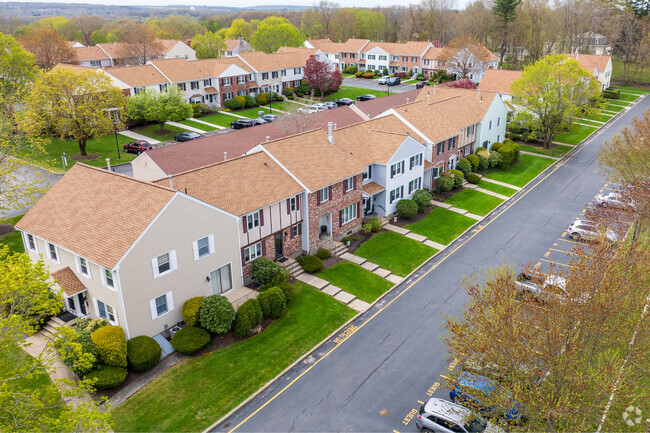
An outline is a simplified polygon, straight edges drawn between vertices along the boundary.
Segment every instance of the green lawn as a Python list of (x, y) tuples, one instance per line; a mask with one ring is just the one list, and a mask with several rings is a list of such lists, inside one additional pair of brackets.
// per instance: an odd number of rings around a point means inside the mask
[(175, 432), (184, 431), (201, 431), (223, 416), (276, 376), (293, 362), (320, 342), (356, 314), (353, 310), (318, 290), (299, 282), (295, 285), (297, 290), (284, 316), (272, 324), (262, 333), (206, 355), (185, 359), (161, 375), (113, 411), (116, 432), (155, 431)]
[[(0, 237), (0, 244), (4, 244), (9, 246), (11, 252), (15, 252), (24, 253), (24, 247), (21, 236), (19, 231), (14, 231), (10, 233)], [(15, 226), (20, 220), (24, 215), (24, 214), (10, 218), (4, 219), (0, 219), (0, 224), (9, 224)]]
[(614, 115), (602, 113), (599, 114), (587, 116), (578, 116), (587, 119), (594, 120), (602, 122), (606, 122), (610, 120)]
[(493, 183), (488, 181), (480, 180), (478, 184), (478, 187), (509, 197), (516, 193), (517, 190)]
[(545, 149), (541, 146), (532, 145), (524, 144), (519, 144), (520, 150), (533, 153), (550, 156), (556, 157), (560, 157), (573, 149), (573, 146), (567, 145), (555, 145), (549, 149)]
[(593, 127), (580, 125), (573, 125), (572, 130), (558, 134), (554, 137), (553, 141), (569, 144), (577, 145), (579, 144), (595, 131), (596, 131), (597, 127)]
[(414, 79), (411, 79), (407, 80), (403, 80), (402, 79), (401, 84), (414, 84), (420, 81), (421, 80)]
[(476, 220), (443, 208), (437, 207), (431, 211), (427, 217), (415, 223), (408, 225), (405, 227), (413, 232), (427, 237), (433, 241), (445, 245), (450, 243), (476, 222)]
[(636, 100), (640, 95), (636, 94), (624, 93), (620, 93), (619, 98), (619, 100), (628, 101), (632, 102)]
[[(612, 64), (613, 68), (612, 73), (612, 80), (623, 80), (623, 63), (618, 57), (612, 56)], [(650, 67), (646, 67), (642, 68), (638, 76), (634, 76), (634, 80), (646, 83), (650, 83)], [(636, 72), (636, 65), (632, 64), (630, 67), (631, 72)], [(615, 87), (622, 89), (622, 87), (614, 86)]]
[(393, 273), (402, 277), (406, 276), (420, 265), (427, 259), (437, 252), (437, 250), (428, 246), (399, 234), (392, 232), (386, 232), (375, 235), (361, 245), (353, 254), (363, 257), (385, 269), (389, 270)]
[[(647, 89), (631, 87), (618, 86), (614, 86), (622, 92), (629, 93), (633, 93), (639, 95), (646, 94), (650, 94), (650, 89), (646, 88)], [(648, 82), (650, 85), (650, 73), (648, 73)]]
[[(258, 106), (260, 107), (255, 107), (247, 109), (233, 110), (231, 113), (250, 118), (254, 118), (259, 117), (258, 111), (263, 111), (265, 114), (269, 112), (268, 106)], [(273, 106), (281, 109), (279, 103), (274, 103)], [(238, 119), (235, 116), (230, 116), (234, 120)], [(279, 112), (275, 114), (280, 114)]]
[(316, 275), (325, 280), (362, 300), (370, 303), (372, 302), (391, 288), (393, 284), (385, 279), (359, 266), (349, 262), (341, 261), (335, 265), (320, 272)]
[[(61, 158), (64, 152), (68, 162), (67, 169), (71, 168), (76, 162), (72, 157), (74, 155), (80, 155), (79, 147), (76, 141), (69, 139), (51, 138), (48, 144), (44, 145), (44, 153), (33, 154), (29, 155), (23, 155), (25, 159), (39, 166), (56, 171), (64, 171)], [(86, 146), (86, 153), (89, 155), (97, 155), (98, 158), (81, 161), (86, 164), (98, 167), (106, 167), (106, 158), (110, 158), (112, 165), (132, 161), (137, 155), (123, 152), (123, 145), (132, 141), (132, 139), (118, 134), (118, 140), (121, 158), (118, 161), (115, 134), (88, 140)]]
[(189, 120), (185, 120), (183, 121), (177, 123), (179, 123), (199, 129), (203, 131), (212, 131), (220, 128), (218, 128)]
[(504, 200), (497, 197), (467, 188), (460, 191), (445, 201), (445, 203), (450, 204), (455, 207), (466, 210), (476, 215), (484, 216), (504, 201)]
[(510, 168), (508, 171), (499, 171), (487, 174), (486, 177), (495, 180), (507, 183), (519, 187), (523, 187), (535, 177), (549, 166), (555, 162), (555, 161), (549, 158), (540, 157), (526, 154), (521, 154), (518, 163)]
[(622, 111), (626, 108), (624, 106), (608, 103), (605, 107), (606, 110), (613, 111), (617, 112), (617, 113)]
[(598, 128), (604, 125), (601, 123), (596, 121), (590, 120), (583, 118), (574, 118), (574, 122), (577, 123), (592, 126)]
[(374, 95), (378, 97), (382, 97), (388, 95), (384, 92), (379, 90), (375, 90), (363, 88), (341, 86), (338, 91), (329, 95), (325, 97), (326, 100), (331, 101), (342, 98), (348, 98), (356, 100), (357, 96), (366, 94), (370, 94)]
[(227, 114), (219, 113), (214, 113), (209, 115), (200, 117), (199, 119), (204, 121), (228, 128), (231, 122), (238, 119), (235, 117)]
[(186, 132), (187, 130), (167, 124), (165, 124), (163, 134), (160, 133), (160, 128), (158, 124), (152, 124), (140, 129), (134, 129), (133, 131), (148, 137), (158, 140), (162, 142), (166, 141), (173, 140), (175, 135), (181, 132)]

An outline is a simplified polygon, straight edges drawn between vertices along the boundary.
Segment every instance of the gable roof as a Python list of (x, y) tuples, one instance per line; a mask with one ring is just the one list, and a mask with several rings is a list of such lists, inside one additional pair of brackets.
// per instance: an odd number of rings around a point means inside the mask
[(416, 56), (420, 56), (428, 47), (432, 45), (430, 42), (418, 41), (410, 41), (403, 43), (375, 42), (371, 42), (363, 48), (362, 52), (367, 52), (373, 48), (378, 47), (390, 54), (395, 55)]
[(593, 72), (594, 69), (597, 69), (599, 73), (604, 72), (611, 58), (612, 57), (604, 55), (574, 54), (565, 54), (569, 57), (573, 58), (577, 60), (580, 66), (586, 69), (590, 72)]
[(483, 62), (487, 62), (499, 60), (499, 58), (492, 52), (488, 48), (483, 45), (475, 45), (468, 47), (469, 51), (473, 53), (477, 58)]
[(278, 70), (289, 68), (304, 67), (311, 53), (306, 48), (299, 51), (279, 52), (268, 54), (260, 51), (254, 52), (239, 53), (237, 55), (258, 72)]
[(423, 56), (423, 59), (432, 59), (436, 60), (441, 59), (441, 60), (445, 58), (444, 53), (446, 48), (442, 47), (430, 47)]
[(18, 228), (73, 252), (111, 270), (145, 229), (171, 199), (174, 195), (174, 190), (101, 169), (77, 163), (30, 209), (17, 225)]
[(354, 105), (355, 108), (360, 110), (369, 117), (373, 118), (393, 107), (407, 103), (407, 98), (409, 102), (415, 101), (420, 95), (421, 91), (417, 89), (412, 90), (400, 93), (394, 93), (391, 95), (366, 101), (358, 102)]
[(76, 47), (72, 46), (71, 48), (75, 51), (76, 57), (78, 61), (90, 60), (94, 60), (109, 59), (109, 56), (102, 50), (96, 46), (88, 46)]
[[(101, 49), (111, 57), (115, 59), (124, 57), (124, 47), (128, 45), (127, 43), (123, 42), (114, 42), (112, 43), (99, 43), (95, 46)], [(166, 54), (181, 41), (177, 40), (157, 39), (157, 41), (160, 45), (161, 49), (159, 52), (152, 52), (151, 55), (162, 54)], [(106, 55), (104, 53), (103, 57), (98, 58), (106, 58)]]
[[(186, 193), (205, 202), (239, 216), (243, 215), (302, 192), (303, 188), (264, 152), (258, 152), (172, 176), (173, 188), (180, 190), (186, 190)], [(168, 179), (162, 179), (155, 182), (163, 186)]]
[(146, 65), (123, 67), (114, 67), (109, 69), (105, 69), (104, 72), (118, 79), (131, 87), (135, 87), (152, 85), (171, 82), (164, 75), (151, 64)]
[(153, 60), (149, 62), (159, 70), (173, 82), (180, 82), (196, 80), (219, 76), (231, 66), (235, 65), (245, 70), (246, 74), (252, 71), (241, 60), (231, 57), (227, 58), (215, 59), (187, 60), (183, 58), (165, 59)]
[(357, 39), (351, 38), (344, 42), (334, 42), (329, 39), (312, 39), (308, 41), (311, 45), (325, 53), (354, 52), (359, 52), (366, 44), (370, 43), (369, 39)]
[(52, 277), (56, 281), (59, 286), (64, 289), (65, 294), (69, 297), (88, 289), (85, 286), (79, 279), (76, 274), (67, 266), (50, 274)]
[(519, 79), (522, 75), (522, 71), (516, 70), (487, 69), (478, 86), (480, 90), (510, 94), (510, 87), (511, 83)]
[(226, 47), (226, 51), (233, 51), (238, 47), (239, 43), (240, 42), (236, 39), (228, 39), (226, 40), (225, 41)]

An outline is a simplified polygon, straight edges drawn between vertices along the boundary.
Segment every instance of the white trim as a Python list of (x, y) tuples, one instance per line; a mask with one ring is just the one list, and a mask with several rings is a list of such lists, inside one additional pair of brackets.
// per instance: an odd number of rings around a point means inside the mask
[[(22, 233), (24, 247), (26, 251), (31, 251), (39, 255), (37, 239), (33, 234), (22, 231), (21, 230), (21, 235)], [(30, 248), (29, 245), (29, 236), (31, 236), (34, 244), (34, 249)]]
[[(103, 285), (111, 290), (116, 291), (115, 282), (115, 273), (109, 269), (105, 268), (106, 267), (99, 266), (100, 268), (102, 280)], [(107, 282), (107, 280), (106, 271), (111, 272), (111, 277), (113, 281), (113, 286), (109, 286)]]
[(169, 79), (170, 78), (166, 76), (153, 62), (153, 61), (150, 60), (146, 63), (149, 64), (150, 64), (168, 80), (170, 84), (173, 84), (173, 81)]
[(375, 116), (378, 117), (383, 117), (392, 114), (396, 116), (396, 117), (410, 128), (424, 140), (429, 143), (435, 143), (430, 139), (425, 135), (425, 134), (420, 131), (392, 108), (383, 113), (379, 116)]
[[(154, 298), (149, 301), (152, 320), (162, 317), (167, 314), (174, 310), (173, 297), (172, 291), (169, 291), (158, 296)], [(165, 302), (167, 307), (167, 311), (159, 315), (158, 316), (157, 311), (156, 300), (165, 295)]]
[(119, 297), (120, 307), (122, 313), (122, 317), (124, 322), (124, 326), (123, 326), (127, 340), (130, 339), (130, 335), (124, 302), (121, 286), (121, 283), (118, 274), (118, 269), (116, 269), (111, 271), (113, 275), (113, 280)]
[[(119, 321), (116, 310), (115, 309), (112, 305), (108, 304), (105, 302), (94, 297), (93, 298), (93, 299), (95, 310), (97, 317), (102, 318), (98, 307), (98, 303), (100, 302), (104, 305), (106, 314), (106, 318), (105, 319), (109, 321), (109, 323), (115, 326), (119, 326)], [(115, 318), (114, 322), (110, 320), (108, 312), (108, 307), (110, 307), (113, 311), (113, 315)]]
[[(46, 245), (46, 249), (48, 257), (50, 260), (58, 264), (60, 264), (60, 256), (58, 246), (50, 242), (46, 241), (45, 240)], [(52, 258), (52, 252), (50, 246), (53, 246), (55, 250), (54, 254), (56, 255), (56, 259)]]
[[(168, 274), (176, 270), (178, 266), (177, 267), (177, 263), (176, 250), (169, 250), (171, 251), (164, 252), (151, 259), (154, 278), (158, 278)], [(169, 269), (161, 273), (159, 271), (159, 267), (158, 258), (164, 254), (168, 254)]]
[[(194, 261), (197, 261), (201, 259), (209, 256), (215, 252), (214, 241), (214, 234), (209, 234), (192, 242), (194, 257)], [(198, 242), (207, 238), (208, 244), (208, 253), (203, 256), (199, 256), (199, 251)]]
[[(89, 260), (82, 257), (78, 255), (75, 255), (77, 268), (78, 273), (82, 275), (87, 278), (92, 279)], [(81, 268), (81, 260), (84, 260), (87, 273), (84, 273)]]

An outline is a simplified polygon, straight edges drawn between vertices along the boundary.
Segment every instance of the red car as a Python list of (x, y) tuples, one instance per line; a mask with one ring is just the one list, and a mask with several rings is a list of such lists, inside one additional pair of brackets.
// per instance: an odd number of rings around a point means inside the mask
[(125, 152), (133, 152), (139, 155), (141, 153), (147, 150), (150, 150), (154, 147), (146, 141), (142, 140), (137, 140), (124, 145), (123, 148)]

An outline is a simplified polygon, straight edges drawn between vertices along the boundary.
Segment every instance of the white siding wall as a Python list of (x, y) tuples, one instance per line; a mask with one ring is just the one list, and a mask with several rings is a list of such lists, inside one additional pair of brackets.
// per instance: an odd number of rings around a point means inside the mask
[(166, 173), (163, 172), (145, 152), (134, 159), (131, 163), (133, 171), (133, 177), (143, 180), (151, 181), (155, 180), (160, 179), (166, 176)]
[(260, 210), (264, 214), (263, 219), (264, 224), (250, 230), (247, 230), (244, 234), (243, 225), (247, 219), (243, 216), (239, 226), (239, 231), (242, 246), (248, 245), (283, 229), (294, 225), (302, 220), (302, 214), (304, 206), (302, 193), (298, 197), (300, 201), (295, 211), (291, 212), (287, 211), (286, 199), (267, 207)]
[[(423, 177), (424, 167), (423, 163), (410, 169), (409, 161), (410, 157), (421, 153), (424, 159), (425, 147), (409, 136), (402, 145), (386, 165), (384, 170), (385, 184), (376, 181), (385, 187), (384, 203), (380, 203), (382, 207), (386, 210), (386, 215), (390, 215), (396, 211), (396, 205), (399, 199), (390, 204), (390, 192), (395, 189), (402, 186), (404, 187), (404, 194), (402, 198), (411, 198), (413, 193), (409, 194), (408, 189), (409, 182), (415, 179)], [(390, 175), (391, 165), (404, 160), (404, 172), (396, 176), (391, 179)], [(424, 178), (421, 185), (424, 186)], [(376, 211), (381, 211), (381, 209), (376, 209)]]
[(169, 59), (176, 58), (186, 58), (189, 60), (197, 60), (196, 51), (182, 41), (180, 41), (167, 53), (165, 58)]
[[(502, 142), (505, 138), (505, 130), (507, 114), (508, 111), (503, 101), (497, 95), (493, 100), (486, 114), (479, 127), (475, 147), (485, 147), (490, 148), (492, 143), (499, 141)], [(489, 127), (491, 120), (492, 122), (492, 128)], [(488, 142), (486, 147), (485, 141)]]

